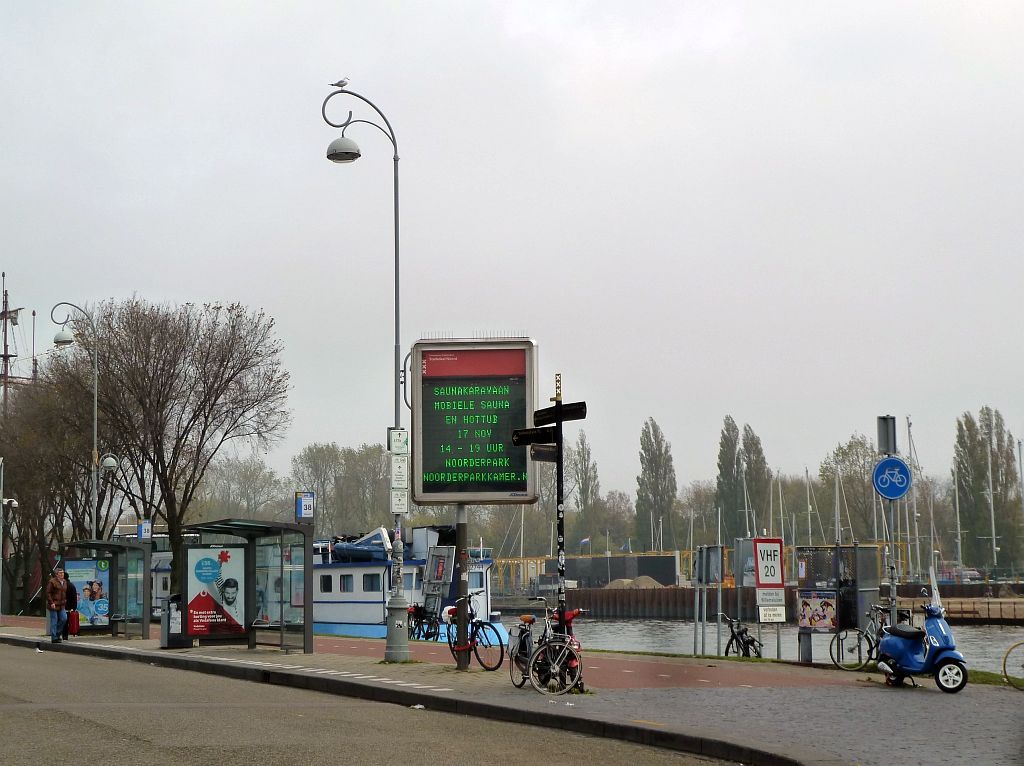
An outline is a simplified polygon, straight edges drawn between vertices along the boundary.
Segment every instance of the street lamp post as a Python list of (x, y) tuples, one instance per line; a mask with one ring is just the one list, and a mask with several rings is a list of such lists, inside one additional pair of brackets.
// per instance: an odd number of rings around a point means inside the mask
[[(402, 369), (400, 331), (400, 253), (398, 148), (395, 133), (387, 117), (374, 103), (362, 95), (347, 89), (348, 79), (342, 79), (330, 85), (335, 89), (325, 99), (322, 106), (322, 117), (329, 126), (342, 129), (342, 135), (332, 141), (327, 150), (327, 158), (336, 163), (352, 163), (362, 155), (356, 142), (345, 135), (345, 130), (352, 124), (365, 124), (375, 127), (390, 140), (393, 150), (394, 277), (394, 428), (401, 428), (401, 381)], [(401, 538), (400, 515), (396, 513), (394, 543), (392, 551), (392, 588), (388, 604), (387, 639), (384, 660), (394, 662), (405, 661), (409, 659), (408, 635), (403, 623), (407, 616), (408, 605), (404, 597), (402, 575), (403, 544)], [(354, 119), (351, 110), (343, 123), (331, 122), (326, 113), (328, 101), (339, 95), (352, 96), (370, 106), (383, 122), (383, 126), (370, 120)]]
[(93, 444), (91, 460), (91, 499), (92, 531), (93, 539), (98, 539), (99, 535), (98, 526), (98, 470), (99, 458), (97, 446), (98, 396), (98, 336), (95, 323), (91, 314), (81, 307), (69, 302), (59, 302), (51, 310), (51, 319), (54, 323), (61, 324), (61, 328), (54, 337), (54, 344), (59, 347), (68, 346), (74, 342), (74, 334), (65, 327), (70, 319), (69, 312), (62, 321), (56, 318), (55, 313), (59, 307), (64, 306), (75, 309), (83, 314), (89, 322), (93, 335), (93, 410), (92, 433)]

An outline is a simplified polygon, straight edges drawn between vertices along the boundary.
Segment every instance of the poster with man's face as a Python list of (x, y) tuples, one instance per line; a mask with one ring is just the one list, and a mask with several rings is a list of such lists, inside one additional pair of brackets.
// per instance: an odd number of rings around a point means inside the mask
[(245, 549), (242, 545), (205, 548), (188, 548), (186, 557), (187, 585), (186, 591), (187, 605), (186, 634), (192, 636), (227, 635), (245, 632), (244, 593)]

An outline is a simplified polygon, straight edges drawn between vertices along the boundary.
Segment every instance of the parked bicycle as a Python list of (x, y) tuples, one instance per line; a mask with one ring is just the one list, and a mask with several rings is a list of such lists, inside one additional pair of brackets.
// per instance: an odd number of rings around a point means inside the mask
[(864, 629), (852, 628), (837, 631), (830, 642), (830, 656), (834, 664), (841, 669), (852, 671), (863, 669), (878, 656), (878, 644), (882, 634), (882, 629), (888, 622), (889, 607), (873, 603), (867, 614), (869, 620)]
[(427, 611), (422, 604), (412, 604), (408, 609), (408, 635), (410, 639), (430, 641), (437, 641), (440, 635), (441, 620), (438, 616)]
[(733, 619), (724, 613), (718, 613), (729, 625), (731, 635), (726, 647), (725, 656), (762, 657), (762, 643), (748, 632), (748, 628), (737, 619)]
[[(448, 608), (447, 641), (453, 657), (458, 664), (458, 653), (472, 651), (478, 662), (485, 670), (492, 671), (496, 670), (501, 666), (504, 656), (504, 645), (499, 633), (492, 623), (476, 618), (476, 613), (472, 605), (472, 597), (481, 594), (484, 590), (478, 590), (456, 600), (453, 606)], [(466, 645), (457, 645), (457, 616), (458, 604), (466, 600), (469, 613), (469, 620), (467, 641)]]
[(512, 683), (518, 688), (522, 688), (529, 679), (529, 664), (534, 650), (533, 627), (536, 623), (536, 617), (530, 613), (519, 616), (519, 626), (515, 629), (515, 633), (510, 635), (508, 647), (509, 661), (509, 672)]
[(585, 614), (585, 610), (575, 609), (562, 612), (558, 608), (548, 609), (545, 602), (544, 628), (530, 657), (526, 674), (534, 688), (542, 694), (561, 695), (574, 689), (580, 692), (584, 691), (582, 659), (580, 653), (581, 646), (573, 631), (572, 624), (576, 617)]
[(1008, 684), (1019, 690), (1024, 691), (1024, 640), (1011, 645), (1004, 657), (1003, 664), (1003, 675)]

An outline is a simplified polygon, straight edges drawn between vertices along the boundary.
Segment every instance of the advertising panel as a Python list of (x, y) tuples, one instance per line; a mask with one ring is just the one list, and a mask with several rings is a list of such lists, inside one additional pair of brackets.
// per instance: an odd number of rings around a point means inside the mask
[(78, 595), (78, 610), (81, 628), (94, 627), (104, 627), (109, 625), (109, 614), (110, 580), (111, 560), (104, 558), (96, 559), (66, 559), (64, 563), (66, 578), (75, 585)]
[(837, 591), (798, 591), (798, 626), (802, 628), (809, 628), (817, 632), (827, 632), (836, 630), (837, 626), (836, 599)]
[(245, 595), (244, 590), (245, 546), (217, 546), (200, 548), (190, 547), (186, 549), (186, 564), (187, 580), (186, 587), (187, 613), (186, 634), (192, 636), (211, 636), (240, 634), (246, 631), (244, 611)]
[(528, 339), (420, 341), (413, 346), (413, 403), (412, 484), (414, 501), (419, 504), (478, 503), (533, 503), (537, 498), (531, 459), (527, 450), (512, 446), (512, 431), (530, 426), (536, 399), (536, 346)]

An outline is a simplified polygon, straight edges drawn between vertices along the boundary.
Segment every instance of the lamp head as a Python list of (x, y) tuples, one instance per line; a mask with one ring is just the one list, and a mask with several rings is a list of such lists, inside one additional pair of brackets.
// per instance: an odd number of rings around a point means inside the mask
[(345, 136), (340, 136), (331, 142), (327, 150), (327, 158), (336, 163), (349, 163), (354, 161), (361, 156), (361, 152), (357, 144), (351, 139)]
[(118, 466), (118, 459), (114, 456), (109, 454), (102, 457), (101, 466), (102, 470), (107, 471), (115, 470)]
[(15, 509), (19, 507), (18, 500), (11, 498), (13, 499), (4, 499), (2, 504), (11, 509)]
[(73, 344), (75, 339), (73, 333), (65, 327), (64, 326), (54, 335), (54, 344), (59, 347), (64, 347)]

